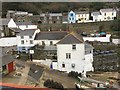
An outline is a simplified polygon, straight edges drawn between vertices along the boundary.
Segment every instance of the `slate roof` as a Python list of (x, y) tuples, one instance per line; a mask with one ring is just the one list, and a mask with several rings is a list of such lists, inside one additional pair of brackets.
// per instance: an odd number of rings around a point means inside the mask
[(2, 66), (14, 61), (16, 60), (14, 58), (16, 57), (9, 54), (5, 52), (7, 52), (9, 47), (0, 47), (0, 67), (2, 67)]
[(101, 15), (100, 12), (93, 12), (90, 14), (96, 15), (94, 16)]
[(33, 78), (38, 81), (42, 75), (42, 74), (44, 70), (44, 68), (40, 66), (33, 64), (31, 66), (30, 64), (30, 69), (28, 73), (28, 75), (32, 77)]
[(15, 22), (17, 26), (18, 25), (33, 25), (33, 23), (31, 22)]
[(16, 35), (18, 36), (22, 36), (29, 35), (27, 36), (33, 35), (36, 29), (30, 29), (26, 30), (20, 31), (21, 32)]
[(84, 41), (81, 35), (80, 35), (75, 32), (72, 32), (67, 35), (56, 44), (74, 44), (83, 43)]
[(101, 12), (113, 12), (114, 11), (115, 13), (116, 10), (112, 8), (108, 8), (110, 9), (100, 9)]
[(58, 40), (62, 39), (66, 34), (67, 36), (67, 32), (63, 31), (49, 31), (47, 32), (41, 32), (37, 34), (36, 35), (35, 40)]
[(74, 13), (78, 14), (89, 14), (89, 11), (81, 11), (77, 12), (77, 11)]
[(0, 67), (1, 67), (10, 63), (11, 62), (15, 61), (15, 58), (11, 55), (5, 55), (1, 57), (0, 58)]
[(4, 25), (8, 25), (8, 24), (10, 20), (10, 19), (5, 18), (1, 18), (0, 20), (0, 24), (1, 26)]
[(21, 32), (24, 31), (19, 28), (9, 28), (13, 31), (16, 32)]

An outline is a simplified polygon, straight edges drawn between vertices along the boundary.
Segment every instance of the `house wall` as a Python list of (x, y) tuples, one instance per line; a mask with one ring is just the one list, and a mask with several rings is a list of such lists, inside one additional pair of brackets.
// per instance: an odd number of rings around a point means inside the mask
[(89, 54), (86, 54), (85, 57), (85, 71), (94, 71), (93, 64), (93, 53)]
[(6, 38), (0, 38), (0, 46), (10, 46), (17, 45), (17, 38), (15, 37), (8, 37)]
[(8, 24), (8, 28), (16, 28), (17, 26), (13, 19), (11, 19)]
[[(78, 20), (77, 23), (86, 22), (89, 20), (89, 14), (76, 14), (76, 20)], [(81, 19), (79, 20), (79, 19)], [(81, 20), (81, 21), (80, 21)]]
[[(112, 11), (114, 12), (102, 12), (100, 9), (100, 11), (103, 17), (102, 18), (103, 22), (104, 21), (114, 20), (114, 17), (116, 17), (116, 12)], [(104, 14), (106, 13), (106, 15)], [(113, 13), (113, 15), (111, 14)], [(108, 17), (109, 17), (109, 18), (108, 19)]]
[(53, 43), (54, 46), (57, 42), (61, 41), (59, 40), (34, 40), (34, 44), (36, 45), (37, 44), (42, 45), (42, 41), (44, 41), (45, 45), (46, 46), (50, 46), (50, 41), (54, 42)]
[[(76, 23), (76, 14), (72, 11), (71, 10), (68, 14), (68, 22), (71, 23)], [(71, 16), (71, 14), (72, 14), (72, 15)]]
[[(33, 35), (32, 38), (29, 38), (29, 35), (24, 36), (23, 40), (21, 37), (21, 36), (18, 35), (17, 38), (17, 47), (18, 51), (22, 51), (22, 49), (25, 48), (25, 50), (23, 50), (24, 52), (26, 50), (27, 53), (29, 48), (34, 46), (35, 44), (34, 45), (34, 39), (36, 35), (39, 31), (40, 30), (36, 30)], [(32, 40), (33, 42), (33, 44), (30, 44), (30, 40)], [(24, 44), (21, 43), (22, 39), (24, 42)]]
[(37, 29), (37, 25), (18, 25), (17, 28), (19, 28), (23, 30), (28, 29)]
[(110, 42), (110, 40), (111, 34), (107, 34), (106, 37), (83, 37), (83, 40), (86, 41), (95, 41), (106, 42)]
[[(76, 44), (76, 50), (72, 50), (72, 44), (57, 44), (57, 57), (58, 61), (57, 59), (58, 63), (58, 70), (63, 71), (67, 71), (68, 72), (73, 71), (82, 72), (84, 69), (84, 63), (85, 55), (84, 44)], [(66, 53), (71, 53), (71, 59), (66, 59)], [(72, 68), (72, 64), (75, 64), (75, 68)], [(65, 64), (65, 68), (62, 67), (62, 64)]]
[(103, 21), (103, 19), (102, 15), (93, 15), (93, 22), (99, 21)]
[(116, 44), (120, 44), (120, 39), (112, 39), (112, 43)]

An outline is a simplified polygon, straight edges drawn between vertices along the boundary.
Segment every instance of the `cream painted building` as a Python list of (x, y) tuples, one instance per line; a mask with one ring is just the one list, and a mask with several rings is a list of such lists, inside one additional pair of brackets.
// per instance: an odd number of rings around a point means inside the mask
[(100, 9), (100, 12), (102, 16), (102, 21), (107, 21), (114, 20), (115, 19), (117, 14), (115, 13), (117, 13), (115, 9), (111, 8), (109, 9)]
[(52, 65), (53, 65), (53, 69), (56, 69), (60, 71), (64, 71), (68, 73), (72, 71), (76, 71), (80, 73), (83, 73), (85, 75), (87, 71), (92, 71), (94, 70), (92, 65), (93, 59), (93, 47), (90, 45), (84, 42), (82, 37), (76, 33), (70, 33), (68, 34), (62, 39), (57, 43), (57, 62), (53, 62)]
[(85, 22), (89, 22), (89, 17), (90, 15), (88, 11), (79, 11), (81, 12), (76, 12), (76, 22), (79, 23)]

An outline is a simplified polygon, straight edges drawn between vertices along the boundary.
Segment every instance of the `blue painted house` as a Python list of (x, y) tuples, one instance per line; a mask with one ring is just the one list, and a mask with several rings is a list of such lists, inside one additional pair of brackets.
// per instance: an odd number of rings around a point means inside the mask
[(76, 16), (75, 12), (71, 11), (68, 13), (68, 23), (76, 23)]

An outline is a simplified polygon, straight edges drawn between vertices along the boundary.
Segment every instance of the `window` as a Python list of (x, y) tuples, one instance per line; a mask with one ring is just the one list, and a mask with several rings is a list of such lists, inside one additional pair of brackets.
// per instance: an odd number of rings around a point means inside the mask
[(71, 19), (74, 20), (74, 18)]
[(62, 64), (62, 68), (65, 68), (65, 64)]
[(75, 64), (71, 64), (71, 67), (74, 68), (75, 68)]
[(86, 18), (85, 19), (86, 21)]
[(29, 38), (32, 38), (32, 36), (29, 36)]
[(71, 13), (70, 16), (73, 16), (73, 13)]
[(21, 39), (24, 39), (24, 36), (21, 36)]
[(71, 20), (71, 18), (68, 19)]
[(76, 45), (72, 45), (72, 49), (75, 50), (76, 50)]
[(50, 41), (50, 45), (53, 45), (53, 43), (54, 42)]
[(22, 47), (22, 50), (25, 51), (26, 50), (25, 47)]
[(113, 12), (112, 15), (114, 14)]
[(45, 43), (46, 42), (42, 41), (42, 45), (45, 45)]
[(2, 71), (6, 70), (7, 68), (5, 64), (3, 67), (2, 65)]
[(24, 40), (21, 40), (21, 44), (24, 44)]
[(106, 19), (105, 17), (104, 19)]
[(71, 53), (66, 53), (66, 59), (71, 59)]
[(106, 13), (103, 15), (106, 16)]
[(33, 44), (33, 40), (30, 40), (30, 44)]

